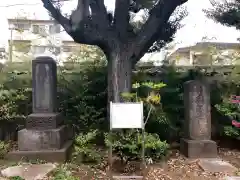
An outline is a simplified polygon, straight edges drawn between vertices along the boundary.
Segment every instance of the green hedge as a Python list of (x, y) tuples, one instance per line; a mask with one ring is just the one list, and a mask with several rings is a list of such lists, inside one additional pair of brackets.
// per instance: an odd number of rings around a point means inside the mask
[[(77, 162), (78, 157), (94, 160), (100, 160), (97, 156), (99, 153), (95, 145), (109, 145), (107, 137), (108, 127), (108, 122), (106, 118), (107, 112), (107, 70), (104, 62), (85, 62), (76, 66), (58, 67), (58, 94), (59, 110), (66, 116), (65, 123), (66, 124), (74, 127), (76, 133), (75, 144), (75, 152), (74, 157)], [(154, 111), (151, 115), (146, 128), (146, 140), (149, 146), (147, 150), (148, 156), (158, 158), (167, 154), (168, 147), (167, 142), (178, 141), (182, 135), (182, 127), (184, 120), (183, 91), (183, 82), (204, 75), (198, 71), (178, 72), (172, 67), (165, 67), (164, 73), (159, 76), (158, 75), (150, 76), (141, 71), (134, 73), (133, 82), (143, 82), (150, 80), (157, 82), (164, 82), (167, 86), (161, 89), (161, 104), (162, 108)], [(15, 138), (17, 130), (23, 126), (26, 116), (31, 113), (32, 106), (31, 83), (31, 63), (17, 65), (7, 64), (2, 70), (0, 76), (0, 124), (4, 124), (0, 130), (1, 139), (3, 140), (13, 131)], [(139, 151), (139, 141), (133, 137), (134, 133), (137, 135), (137, 132), (132, 132), (130, 134), (125, 132), (126, 137), (120, 134), (121, 139), (114, 144), (114, 148), (121, 151), (124, 155), (120, 156), (128, 159), (136, 155), (136, 151)], [(218, 107), (224, 104), (222, 99), (232, 93), (237, 93), (239, 87), (234, 83), (225, 87), (226, 82), (220, 82), (221, 86), (214, 86), (212, 96), (212, 107)], [(1, 135), (2, 132), (8, 125), (12, 129), (7, 131), (7, 135)], [(93, 157), (85, 157), (87, 153), (97, 155)], [(215, 93), (220, 91), (224, 93)], [(152, 140), (157, 143), (151, 143)], [(87, 144), (93, 144), (89, 147)]]

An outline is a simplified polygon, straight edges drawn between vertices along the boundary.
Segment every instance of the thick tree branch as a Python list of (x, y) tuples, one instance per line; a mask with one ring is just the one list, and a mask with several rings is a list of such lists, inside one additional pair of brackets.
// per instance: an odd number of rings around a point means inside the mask
[(50, 12), (52, 16), (58, 23), (62, 25), (62, 26), (65, 30), (66, 32), (70, 34), (71, 32), (71, 24), (69, 19), (65, 17), (61, 14), (60, 10), (59, 10), (55, 8), (50, 0), (40, 0), (42, 1), (45, 8)]
[(104, 0), (91, 0), (90, 3), (90, 5), (92, 12), (98, 13), (100, 15), (105, 17), (106, 15), (107, 17), (107, 12), (106, 8), (104, 4)]
[[(158, 48), (160, 48), (164, 47), (164, 45), (172, 41), (172, 37), (174, 33), (175, 33), (177, 29), (174, 28), (178, 28), (176, 26), (171, 24), (171, 22), (167, 22), (167, 23), (164, 27), (160, 27), (158, 31), (157, 38), (156, 40), (155, 38), (155, 42), (158, 43)], [(137, 48), (142, 48), (138, 50), (138, 53), (133, 62), (133, 66), (134, 65), (136, 64), (138, 60), (142, 58), (146, 52), (149, 52), (149, 48), (153, 46), (152, 41), (148, 41), (150, 42), (146, 43), (144, 47), (139, 47)]]
[(133, 47), (138, 46), (137, 48), (133, 48), (135, 49), (134, 54), (135, 57), (141, 58), (146, 51), (152, 46), (155, 41), (161, 37), (161, 29), (165, 26), (169, 19), (171, 15), (178, 6), (183, 4), (184, 3), (188, 1), (186, 0), (159, 0), (159, 2), (154, 6), (150, 12), (150, 15), (146, 23), (145, 23), (140, 31), (134, 41)]
[(130, 0), (116, 0), (115, 3), (114, 21), (114, 23), (117, 33), (118, 31), (118, 37), (119, 35), (120, 39), (125, 39), (126, 36), (129, 23), (129, 16)]
[[(111, 30), (107, 21), (107, 13), (104, 4), (103, 0), (78, 0), (77, 9), (71, 14), (70, 19), (66, 18), (61, 14), (60, 10), (56, 9), (50, 0), (41, 0), (44, 6), (51, 14), (56, 21), (61, 24), (68, 34), (73, 38), (75, 42), (83, 44), (93, 45), (97, 45), (105, 51), (108, 49), (109, 43), (109, 37), (113, 34)], [(89, 11), (90, 5), (93, 9), (93, 13), (95, 13), (93, 17), (90, 16)]]
[[(99, 27), (100, 25), (102, 29), (107, 28), (109, 25), (109, 20), (107, 18), (107, 12), (106, 8), (104, 4), (104, 0), (90, 0), (90, 4), (92, 15), (91, 15), (94, 22), (97, 23), (98, 23)], [(100, 22), (102, 23), (99, 23)]]
[(90, 0), (78, 0), (77, 11), (78, 9), (80, 13), (81, 12), (82, 17), (81, 18), (79, 17), (81, 20), (85, 17), (89, 16), (90, 15), (89, 8), (90, 4)]
[(78, 29), (79, 29), (80, 26), (79, 26), (81, 22), (85, 20), (86, 18), (90, 16), (89, 7), (90, 9), (90, 0), (78, 0), (78, 2), (76, 10), (73, 11), (71, 15), (71, 18), (72, 30), (75, 31)]

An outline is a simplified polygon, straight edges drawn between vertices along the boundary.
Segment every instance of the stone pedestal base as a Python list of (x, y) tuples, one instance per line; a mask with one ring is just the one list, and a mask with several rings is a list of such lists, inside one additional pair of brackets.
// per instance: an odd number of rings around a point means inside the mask
[(26, 122), (26, 129), (32, 129), (41, 130), (52, 129), (56, 128), (62, 124), (63, 120), (62, 114), (60, 113), (35, 113), (28, 115)]
[(72, 147), (72, 141), (67, 141), (61, 149), (57, 150), (50, 150), (32, 151), (13, 151), (8, 153), (6, 157), (8, 160), (12, 161), (16, 161), (41, 160), (49, 162), (60, 162), (62, 163), (68, 160), (71, 153)]
[(180, 150), (183, 155), (189, 158), (216, 158), (217, 156), (217, 146), (216, 142), (215, 142), (211, 140), (195, 140), (181, 139), (180, 146)]
[(54, 129), (41, 130), (37, 130), (23, 129), (18, 132), (18, 150), (23, 151), (31, 151), (50, 150), (54, 150), (61, 149), (66, 140), (68, 139), (67, 134), (67, 130), (65, 126), (61, 126), (61, 127)]
[(39, 160), (43, 160), (49, 162), (64, 162), (68, 159), (71, 152), (72, 143), (69, 139), (67, 127), (63, 125), (55, 129), (40, 130), (32, 129), (24, 129), (19, 131), (18, 134), (18, 150), (8, 153), (7, 158), (8, 159), (14, 161), (20, 161)]

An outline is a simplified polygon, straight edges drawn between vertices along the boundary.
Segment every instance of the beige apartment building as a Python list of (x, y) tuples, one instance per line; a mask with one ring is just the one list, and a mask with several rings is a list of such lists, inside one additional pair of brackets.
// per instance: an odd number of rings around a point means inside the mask
[(200, 42), (196, 44), (197, 45), (187, 47), (183, 47), (178, 49), (172, 53), (167, 58), (170, 64), (174, 64), (177, 66), (183, 66), (202, 65), (231, 65), (236, 63), (236, 60), (239, 56), (238, 55), (240, 52), (240, 43), (230, 43), (208, 42)]
[(8, 23), (9, 27), (10, 35), (8, 39), (8, 46), (7, 50), (9, 53), (8, 60), (16, 62), (25, 60), (30, 58), (31, 59), (37, 56), (47, 55), (52, 57), (60, 61), (65, 61), (71, 53), (71, 48), (79, 46), (80, 45), (75, 43), (67, 34), (60, 25), (53, 20), (48, 20), (26, 19), (8, 19)]

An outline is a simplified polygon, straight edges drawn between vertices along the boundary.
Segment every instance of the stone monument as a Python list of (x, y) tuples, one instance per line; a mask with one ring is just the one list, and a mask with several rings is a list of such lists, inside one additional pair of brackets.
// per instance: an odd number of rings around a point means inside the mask
[(63, 125), (63, 117), (61, 113), (57, 112), (57, 69), (56, 62), (50, 57), (37, 57), (32, 63), (32, 94), (33, 104), (32, 113), (27, 117), (26, 124), (26, 128), (19, 131), (18, 134), (18, 150), (9, 153), (7, 158), (14, 160), (29, 159), (33, 160), (35, 159), (58, 162), (62, 162), (66, 160), (73, 141), (69, 140), (67, 129), (65, 125)]
[(193, 80), (185, 83), (184, 86), (184, 107), (185, 111), (184, 134), (184, 138), (181, 139), (180, 146), (181, 153), (183, 153), (186, 157), (193, 158), (209, 158), (217, 156), (217, 147), (216, 142), (211, 140), (211, 115), (210, 94), (208, 85), (204, 82), (199, 80)]

